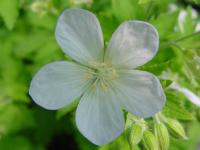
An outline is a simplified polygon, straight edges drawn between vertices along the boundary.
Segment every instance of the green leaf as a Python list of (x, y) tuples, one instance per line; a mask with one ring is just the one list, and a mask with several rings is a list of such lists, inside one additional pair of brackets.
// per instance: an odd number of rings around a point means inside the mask
[(27, 138), (20, 136), (14, 136), (12, 137), (7, 137), (0, 140), (0, 149), (3, 150), (32, 150), (34, 149), (32, 144), (31, 143)]
[(49, 13), (42, 16), (39, 15), (35, 13), (31, 12), (27, 12), (26, 15), (26, 20), (32, 25), (36, 27), (40, 27), (45, 28), (49, 30), (53, 31), (55, 26), (56, 22), (58, 16), (57, 16), (50, 14)]
[(142, 6), (138, 4), (137, 0), (128, 0), (124, 1), (120, 0), (112, 0), (112, 10), (115, 16), (116, 17), (121, 21), (135, 19), (141, 19), (144, 15), (144, 11), (143, 7), (140, 7)]
[(176, 24), (177, 24), (178, 11), (172, 13), (168, 13), (160, 14), (156, 19), (152, 20), (152, 24), (156, 27), (159, 33), (160, 37), (160, 39), (168, 39), (170, 35), (174, 33), (174, 29)]
[(190, 0), (197, 4), (200, 4), (200, 0)]
[(49, 31), (47, 32), (46, 32), (43, 30), (35, 30), (34, 32), (30, 32), (31, 36), (29, 35), (24, 35), (22, 39), (21, 39), (19, 44), (17, 45), (16, 46), (14, 52), (17, 56), (18, 57), (23, 58), (29, 55), (33, 55), (31, 54), (35, 51), (39, 51), (37, 50), (42, 48), (41, 47), (49, 44), (56, 43), (53, 41), (54, 42), (50, 41), (52, 42), (49, 41), (55, 37), (52, 36), (52, 32), (50, 35)]
[(0, 3), (0, 14), (2, 17), (6, 25), (9, 30), (13, 29), (15, 23), (19, 14), (19, 0), (1, 0)]
[(162, 87), (166, 88), (170, 86), (173, 81), (169, 80), (160, 80)]
[(125, 134), (123, 134), (120, 136), (110, 144), (102, 145), (104, 146), (99, 147), (98, 150), (130, 150), (130, 148), (126, 138)]
[(139, 67), (139, 69), (154, 73), (154, 74), (158, 75), (162, 73), (162, 71), (166, 70), (168, 67), (170, 63), (170, 61), (166, 61), (168, 62), (164, 62), (155, 64), (147, 64), (143, 66)]
[(117, 17), (122, 20), (124, 19), (128, 19), (132, 18), (132, 15), (134, 15), (134, 7), (133, 9), (131, 0), (124, 1), (118, 0), (112, 0), (112, 5), (113, 11), (116, 17), (117, 15)]
[(187, 35), (193, 33), (195, 28), (194, 20), (192, 16), (192, 8), (190, 7), (188, 7), (187, 10), (182, 10), (185, 11), (186, 14), (184, 18), (183, 17), (183, 22), (179, 23), (179, 27), (181, 32), (182, 32), (182, 35)]
[(166, 13), (166, 15), (169, 11), (169, 5), (177, 2), (175, 1), (177, 0), (154, 0), (155, 3), (154, 14), (160, 15), (158, 14)]
[(100, 21), (104, 36), (105, 41), (108, 42), (111, 37), (113, 33), (116, 29), (119, 23), (117, 19), (112, 15), (109, 16), (109, 15), (101, 13), (101, 14), (98, 15), (98, 17), (99, 21)]
[[(36, 126), (35, 125), (35, 120), (34, 120), (32, 112), (22, 105), (8, 104), (6, 105), (0, 105), (0, 135), (4, 135), (17, 132), (18, 131), (27, 128)], [(14, 121), (14, 125), (13, 123)]]
[(144, 4), (154, 1), (152, 0), (139, 0), (138, 3), (139, 4)]
[(184, 59), (185, 63), (184, 64), (185, 70), (188, 74), (188, 79), (194, 78), (193, 79), (199, 80), (200, 78), (199, 73), (200, 75), (200, 54), (199, 56), (197, 52), (199, 51), (193, 50), (185, 50), (184, 53), (184, 57), (185, 55)]
[(173, 93), (168, 91), (167, 93), (166, 91), (166, 94), (167, 100), (165, 105), (163, 109), (163, 113), (167, 116), (173, 118), (184, 120), (193, 120), (195, 119), (193, 115), (186, 109), (183, 107), (181, 101), (182, 103), (181, 95), (178, 95), (178, 93)]
[(57, 111), (56, 118), (59, 119), (68, 113), (74, 110), (77, 105), (79, 101), (79, 99), (76, 100), (71, 103), (71, 104), (66, 106), (62, 108)]
[(27, 96), (27, 82), (28, 76), (27, 72), (24, 67), (22, 61), (15, 58), (12, 54), (12, 49), (13, 47), (16, 48), (16, 45), (12, 45), (8, 40), (5, 42), (0, 42), (1, 47), (0, 64), (0, 94), (0, 102), (1, 100), (3, 101), (8, 98), (10, 98), (13, 100), (11, 101), (16, 100), (27, 102), (28, 102)]

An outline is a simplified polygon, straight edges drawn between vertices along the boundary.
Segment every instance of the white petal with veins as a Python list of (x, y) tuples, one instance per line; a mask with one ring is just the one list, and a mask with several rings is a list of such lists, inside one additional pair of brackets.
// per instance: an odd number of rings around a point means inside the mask
[(110, 142), (119, 136), (122, 132), (124, 128), (124, 121), (123, 114), (120, 108), (119, 102), (115, 100), (117, 99), (117, 98), (115, 93), (110, 89), (110, 90), (106, 92), (101, 89), (102, 88), (98, 86), (94, 89), (89, 89), (84, 95), (81, 99), (76, 112), (76, 123), (78, 128), (83, 135), (89, 140), (98, 145), (102, 145)]
[(29, 93), (33, 100), (39, 105), (47, 109), (58, 109), (62, 107), (66, 104), (70, 103), (81, 95), (90, 84), (91, 86), (91, 81), (86, 77), (87, 75), (87, 68), (84, 67), (71, 62), (63, 61), (59, 61), (61, 62), (54, 62), (46, 65), (42, 68), (37, 73), (32, 80), (29, 91)]
[(151, 24), (141, 21), (128, 21), (121, 24), (115, 32), (114, 32), (106, 50), (105, 59), (105, 61), (117, 67), (117, 68), (121, 67), (122, 68), (134, 68), (142, 65), (151, 60), (156, 54), (158, 50), (159, 44), (159, 37), (157, 31)]
[(125, 109), (134, 115), (139, 116), (137, 117), (145, 118), (153, 116), (153, 115), (161, 110), (165, 102), (165, 95), (161, 85), (158, 79), (152, 74), (144, 71), (132, 70), (125, 70), (120, 73), (120, 76), (118, 80), (113, 83), (115, 87), (119, 88), (118, 89), (116, 93), (119, 100), (124, 108)]
[(58, 42), (63, 51), (75, 60), (83, 64), (88, 65), (92, 62), (99, 62), (103, 60), (103, 51), (104, 45), (101, 27), (95, 15), (86, 10), (74, 8), (70, 8), (72, 9), (66, 9), (61, 15), (58, 20), (56, 27), (55, 35)]

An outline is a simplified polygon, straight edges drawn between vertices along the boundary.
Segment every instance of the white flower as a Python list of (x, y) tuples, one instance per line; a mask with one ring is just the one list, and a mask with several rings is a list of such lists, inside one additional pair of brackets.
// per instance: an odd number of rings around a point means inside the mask
[(31, 83), (29, 92), (34, 101), (39, 105), (47, 109), (53, 110), (58, 109), (71, 102), (78, 97), (81, 97), (76, 112), (76, 123), (78, 128), (83, 135), (92, 142), (98, 145), (105, 144), (113, 140), (121, 134), (124, 128), (124, 124), (123, 109), (139, 117), (145, 118), (153, 115), (161, 109), (165, 101), (165, 95), (158, 79), (152, 74), (144, 71), (134, 70), (132, 69), (144, 64), (153, 58), (156, 54), (159, 44), (159, 38), (156, 29), (151, 25), (142, 21), (128, 21), (119, 26), (112, 36), (108, 46), (104, 49), (104, 42), (101, 27), (96, 17), (88, 11), (80, 9), (66, 9), (59, 18), (55, 32), (56, 38), (60, 46), (65, 53), (73, 58), (75, 62), (62, 61), (51, 63), (45, 66), (36, 74)]

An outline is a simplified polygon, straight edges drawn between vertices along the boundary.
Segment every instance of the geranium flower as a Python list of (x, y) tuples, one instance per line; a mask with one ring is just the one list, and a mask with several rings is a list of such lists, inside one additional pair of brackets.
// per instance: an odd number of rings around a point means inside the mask
[(81, 133), (89, 140), (95, 144), (100, 145), (109, 143), (121, 134), (124, 128), (124, 122), (123, 109), (139, 117), (144, 118), (149, 117), (160, 111), (165, 101), (165, 95), (158, 79), (152, 73), (132, 69), (144, 64), (152, 59), (157, 53), (159, 45), (159, 37), (155, 28), (148, 23), (141, 21), (126, 21), (114, 32), (107, 47), (105, 49), (101, 27), (96, 17), (88, 11), (80, 9), (66, 9), (59, 18), (56, 28), (55, 35), (58, 43), (64, 52), (74, 60), (73, 62), (65, 61), (54, 62), (46, 65), (36, 74), (31, 83), (29, 92), (34, 101), (39, 105), (47, 109), (54, 110), (58, 109), (70, 103), (79, 96), (80, 101), (77, 107), (76, 114), (76, 124)]

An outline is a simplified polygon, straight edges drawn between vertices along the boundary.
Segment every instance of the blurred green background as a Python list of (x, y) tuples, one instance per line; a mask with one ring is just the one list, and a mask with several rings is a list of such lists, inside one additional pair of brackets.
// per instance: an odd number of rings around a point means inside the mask
[(99, 0), (0, 0), (0, 150), (97, 150), (129, 150), (129, 146), (123, 135), (112, 143), (101, 147), (97, 147), (85, 139), (78, 131), (75, 124), (74, 115), (77, 102), (56, 111), (48, 111), (36, 105), (31, 99), (28, 94), (28, 90), (30, 82), (35, 73), (44, 65), (50, 62), (57, 60), (69, 59), (60, 49), (55, 40), (54, 33), (55, 25), (60, 14), (65, 8), (70, 8), (75, 7), (87, 9), (95, 13), (100, 21), (103, 31), (106, 44), (110, 37), (119, 24), (126, 20), (142, 20), (150, 22), (158, 29), (160, 36), (160, 51), (153, 60), (139, 69), (150, 71), (159, 77), (167, 94), (167, 102), (162, 112), (167, 116), (179, 120), (186, 130), (188, 140), (180, 140), (170, 137), (170, 150), (200, 150), (200, 112), (199, 107), (191, 103), (183, 94), (169, 89), (167, 84), (174, 81), (194, 92), (195, 94), (200, 95), (200, 15), (200, 0)]

